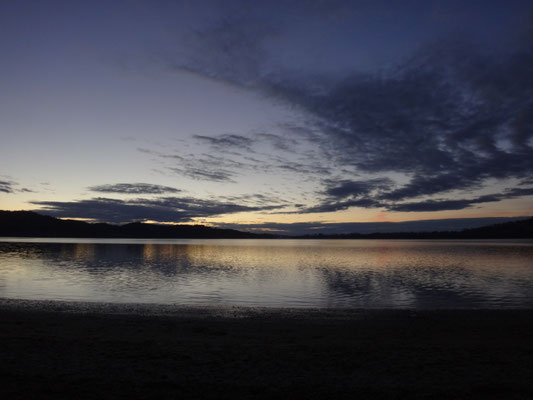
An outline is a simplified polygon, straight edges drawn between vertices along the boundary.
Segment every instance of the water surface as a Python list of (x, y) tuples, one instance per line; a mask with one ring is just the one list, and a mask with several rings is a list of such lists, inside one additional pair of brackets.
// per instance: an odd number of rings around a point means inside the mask
[(533, 308), (533, 241), (504, 240), (494, 241), (367, 240), (183, 240), (52, 239), (0, 238), (0, 297), (22, 299), (152, 303), (194, 305), (240, 305), (273, 307), (390, 308)]

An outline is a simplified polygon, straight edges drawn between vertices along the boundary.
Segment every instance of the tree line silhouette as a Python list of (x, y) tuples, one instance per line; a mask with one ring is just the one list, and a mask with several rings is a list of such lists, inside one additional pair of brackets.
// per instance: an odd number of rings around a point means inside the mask
[(211, 238), (219, 239), (224, 238), (244, 239), (249, 238), (254, 239), (263, 238), (267, 239), (278, 238), (325, 239), (510, 239), (533, 238), (533, 218), (497, 224), (489, 225), (484, 227), (454, 231), (378, 233), (363, 234), (359, 233), (335, 234), (320, 234), (293, 236), (289, 236), (269, 234), (259, 234), (235, 230), (210, 227), (202, 225), (170, 225), (152, 224), (137, 222), (120, 225), (116, 225), (105, 223), (91, 223), (80, 221), (59, 219), (29, 211), (0, 211), (0, 236), (7, 237), (66, 237), (89, 238)]

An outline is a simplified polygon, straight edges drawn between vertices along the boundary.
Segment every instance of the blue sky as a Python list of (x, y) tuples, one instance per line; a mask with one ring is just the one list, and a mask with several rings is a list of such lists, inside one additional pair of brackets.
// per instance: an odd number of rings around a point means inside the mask
[(32, 209), (52, 216), (121, 223), (135, 220), (176, 223), (200, 223), (249, 228), (288, 229), (286, 224), (345, 229), (348, 223), (522, 216), (533, 215), (533, 9), (527, 1), (227, 1), (136, 1), (102, 2), (40, 1), (8, 1), (0, 3), (0, 140), (0, 204), (2, 209)]

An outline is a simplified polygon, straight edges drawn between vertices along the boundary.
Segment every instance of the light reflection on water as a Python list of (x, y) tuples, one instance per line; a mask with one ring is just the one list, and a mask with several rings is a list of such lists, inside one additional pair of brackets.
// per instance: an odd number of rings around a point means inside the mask
[(357, 240), (195, 240), (9, 239), (3, 238), (0, 244), (0, 297), (8, 298), (156, 303), (195, 305), (239, 305), (293, 307), (427, 308), (533, 308), (533, 241), (445, 241)]

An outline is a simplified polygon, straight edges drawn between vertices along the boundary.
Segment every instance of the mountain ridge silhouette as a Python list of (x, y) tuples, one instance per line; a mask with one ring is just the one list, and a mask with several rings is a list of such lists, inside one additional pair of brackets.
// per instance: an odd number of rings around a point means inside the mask
[(66, 237), (89, 238), (242, 238), (265, 238), (274, 236), (266, 234), (257, 234), (229, 229), (214, 228), (202, 225), (163, 225), (134, 222), (121, 225), (114, 225), (106, 223), (90, 223), (82, 221), (68, 220), (63, 220), (29, 211), (0, 211), (0, 236), (21, 237)]
[(321, 238), (326, 239), (512, 239), (533, 238), (533, 218), (524, 219), (457, 231), (411, 232), (394, 232), (330, 234), (298, 235), (279, 235), (275, 234), (243, 232), (238, 230), (217, 228), (200, 225), (168, 225), (134, 222), (121, 225), (116, 225), (105, 223), (90, 223), (82, 221), (58, 219), (31, 211), (0, 211), (0, 237), (49, 237), (94, 238), (163, 238), (220, 239), (225, 238), (246, 239), (292, 238), (313, 239)]

